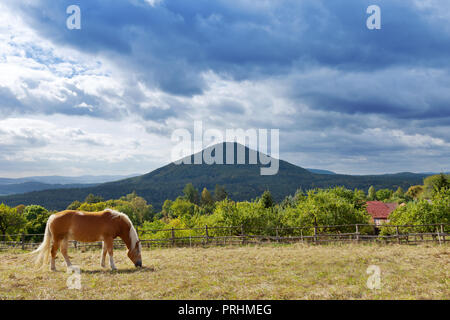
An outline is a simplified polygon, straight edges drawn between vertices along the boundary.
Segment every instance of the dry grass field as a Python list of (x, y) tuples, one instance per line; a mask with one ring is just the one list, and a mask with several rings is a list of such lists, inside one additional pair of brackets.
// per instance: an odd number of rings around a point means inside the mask
[[(317, 246), (296, 244), (281, 246), (269, 245), (237, 247), (183, 248), (148, 249), (143, 251), (144, 268), (136, 269), (128, 259), (124, 250), (115, 250), (115, 258), (118, 271), (103, 270), (99, 265), (100, 250), (70, 251), (73, 264), (81, 267), (81, 289), (68, 289), (66, 283), (69, 276), (60, 253), (57, 260), (57, 272), (37, 271), (33, 268), (32, 259), (19, 251), (0, 252), (0, 299), (450, 299), (450, 246), (422, 245), (418, 246), (350, 244)], [(369, 265), (378, 265), (381, 271), (381, 289), (371, 289), (365, 285), (369, 276), (366, 272)]]

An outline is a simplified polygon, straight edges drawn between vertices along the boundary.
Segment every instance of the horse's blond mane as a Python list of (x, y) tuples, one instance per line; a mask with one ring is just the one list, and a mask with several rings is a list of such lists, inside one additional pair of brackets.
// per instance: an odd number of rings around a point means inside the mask
[(131, 242), (131, 250), (133, 250), (136, 244), (139, 240), (138, 235), (135, 229), (131, 220), (130, 219), (125, 213), (121, 212), (112, 209), (106, 208), (108, 209), (103, 210), (109, 212), (113, 215), (113, 218), (120, 218), (124, 220), (128, 223), (130, 227), (129, 234)]

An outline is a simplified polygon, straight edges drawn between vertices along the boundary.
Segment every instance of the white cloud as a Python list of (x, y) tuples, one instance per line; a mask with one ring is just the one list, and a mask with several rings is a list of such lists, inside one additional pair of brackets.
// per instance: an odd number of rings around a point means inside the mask
[[(62, 162), (79, 162), (81, 168), (88, 172), (99, 174), (111, 173), (111, 168), (118, 164), (122, 165), (123, 172), (132, 173), (137, 172), (146, 172), (156, 168), (159, 164), (169, 162), (170, 156), (165, 150), (169, 141), (147, 133), (142, 125), (129, 120), (117, 121), (110, 121), (95, 119), (87, 117), (79, 117), (63, 115), (53, 115), (34, 119), (26, 118), (11, 118), (0, 120), (0, 148), (8, 151), (1, 153), (0, 159), (11, 161), (40, 161), (44, 160), (52, 164), (56, 167), (60, 167)], [(12, 172), (7, 172), (0, 169), (0, 176), (9, 176)], [(134, 163), (135, 167), (126, 166), (127, 161)], [(64, 174), (74, 174), (75, 172), (65, 170)], [(101, 167), (101, 172), (91, 169), (96, 167)], [(47, 168), (51, 172), (52, 168)], [(135, 165), (140, 162), (139, 166)]]
[(164, 1), (162, 0), (143, 0), (151, 6), (153, 7), (157, 5), (158, 5)]
[[(449, 86), (448, 71), (424, 67), (394, 67), (371, 71), (348, 72), (330, 67), (312, 66), (308, 69), (293, 67), (290, 73), (246, 78), (241, 81), (211, 70), (197, 74), (206, 85), (203, 92), (190, 96), (174, 95), (160, 88), (153, 87), (137, 75), (133, 69), (124, 68), (110, 57), (100, 53), (93, 55), (53, 43), (40, 36), (4, 5), (0, 4), (0, 88), (7, 88), (21, 104), (15, 109), (0, 104), (0, 114), (4, 115), (0, 125), (0, 175), (103, 173), (122, 173), (146, 172), (169, 162), (171, 146), (170, 135), (173, 130), (180, 128), (192, 129), (195, 120), (203, 120), (206, 129), (249, 128), (280, 128), (284, 146), (281, 151), (281, 158), (303, 166), (318, 167), (350, 173), (369, 173), (386, 171), (386, 162), (394, 169), (403, 165), (411, 170), (434, 170), (430, 167), (442, 163), (449, 152), (448, 124), (437, 125), (418, 125), (422, 119), (400, 122), (396, 118), (390, 119), (391, 110), (364, 113), (343, 103), (342, 109), (303, 101), (301, 93), (316, 92), (320, 97), (329, 94), (341, 98), (383, 97), (407, 115), (414, 112), (411, 102), (425, 113), (433, 107), (433, 98), (450, 99), (442, 89)], [(251, 1), (244, 1), (239, 4), (249, 10), (265, 10), (276, 2), (262, 1), (256, 6)], [(411, 160), (411, 154), (424, 153), (424, 149), (435, 156), (435, 161), (429, 162), (427, 157)], [(212, 14), (204, 21), (213, 24), (221, 19), (220, 15)], [(429, 1), (423, 10), (435, 8), (436, 2)], [(148, 1), (148, 5), (157, 6), (161, 1)], [(9, 167), (2, 166), (2, 161), (9, 161)]]

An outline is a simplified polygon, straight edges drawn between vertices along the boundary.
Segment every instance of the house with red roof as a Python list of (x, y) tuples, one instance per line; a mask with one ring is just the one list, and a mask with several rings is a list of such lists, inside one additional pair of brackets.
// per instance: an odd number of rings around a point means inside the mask
[(398, 204), (396, 203), (386, 203), (379, 201), (367, 201), (366, 204), (366, 209), (368, 213), (372, 218), (373, 222), (375, 225), (379, 225), (383, 223), (389, 222), (389, 215), (397, 208)]

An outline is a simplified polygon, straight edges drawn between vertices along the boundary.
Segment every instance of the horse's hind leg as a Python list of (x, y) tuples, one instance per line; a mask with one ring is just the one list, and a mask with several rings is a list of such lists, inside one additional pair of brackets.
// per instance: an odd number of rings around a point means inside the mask
[(60, 245), (60, 241), (62, 241), (58, 239), (54, 239), (51, 250), (51, 265), (50, 267), (52, 271), (56, 271), (55, 261), (56, 255)]
[(101, 264), (101, 265), (103, 268), (106, 267), (105, 261), (107, 252), (107, 250), (106, 246), (105, 241), (103, 241), (102, 246)]
[(63, 239), (61, 243), (61, 252), (65, 260), (66, 264), (68, 268), (72, 265), (69, 259), (68, 252), (68, 241), (67, 239)]
[(110, 239), (105, 239), (104, 243), (105, 243), (106, 248), (109, 255), (110, 261), (110, 266), (112, 270), (116, 270), (117, 269), (114, 263), (113, 256), (113, 240), (112, 238)]

